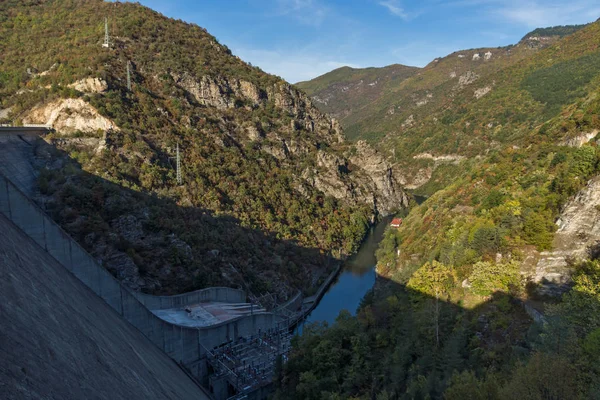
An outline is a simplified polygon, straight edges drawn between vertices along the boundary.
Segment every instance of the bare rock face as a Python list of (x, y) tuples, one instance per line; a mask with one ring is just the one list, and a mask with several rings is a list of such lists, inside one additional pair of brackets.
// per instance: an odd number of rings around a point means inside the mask
[(344, 178), (339, 170), (347, 165), (347, 161), (336, 155), (322, 151), (317, 152), (317, 168), (307, 168), (302, 174), (302, 178), (309, 184), (327, 195), (340, 199), (350, 200), (354, 197), (352, 192), (351, 185), (344, 181)]
[(300, 126), (311, 132), (315, 132), (330, 143), (343, 142), (344, 138), (339, 125), (336, 121), (330, 119), (313, 106), (311, 99), (305, 94), (287, 83), (277, 83), (263, 91), (257, 86), (247, 81), (234, 79), (230, 80), (222, 77), (204, 76), (198, 79), (186, 73), (181, 74), (171, 73), (175, 83), (194, 96), (197, 102), (203, 105), (221, 109), (236, 108), (248, 103), (255, 107), (264, 107), (268, 102), (272, 102), (275, 106), (287, 112), (293, 119), (293, 126)]
[(415, 125), (415, 120), (414, 115), (411, 114), (402, 124), (401, 127), (404, 128), (410, 128)]
[(0, 119), (8, 118), (10, 114), (12, 106), (11, 108), (4, 109), (0, 109)]
[(426, 159), (434, 161), (436, 167), (442, 164), (453, 164), (457, 165), (466, 159), (466, 157), (461, 155), (453, 154), (444, 155), (436, 156), (430, 153), (420, 153), (412, 157), (415, 159)]
[(67, 86), (84, 93), (101, 93), (107, 90), (108, 88), (107, 82), (103, 80), (98, 78), (94, 78), (90, 77), (91, 78), (82, 79)]
[(54, 138), (51, 140), (49, 142), (58, 147), (63, 147), (63, 148), (67, 145), (72, 146), (76, 148), (88, 151), (92, 150), (91, 151), (96, 154), (101, 153), (106, 147), (106, 134), (104, 134), (102, 138), (80, 138), (66, 137)]
[(549, 252), (542, 252), (533, 273), (532, 280), (540, 285), (540, 292), (552, 295), (560, 294), (567, 290), (571, 280), (571, 268), (568, 261), (580, 261), (588, 258), (590, 248), (598, 246), (600, 242), (600, 176), (589, 181), (588, 185), (566, 204), (557, 222), (558, 227), (553, 244), (553, 250)]
[(116, 219), (111, 222), (111, 226), (115, 232), (121, 235), (125, 239), (130, 242), (134, 242), (141, 239), (144, 235), (141, 221), (132, 215), (123, 215)]
[(139, 290), (140, 286), (138, 282), (139, 274), (139, 270), (131, 258), (125, 253), (118, 251), (113, 251), (109, 256), (104, 259), (105, 266), (112, 272), (114, 273), (116, 277), (133, 290)]
[(571, 138), (560, 144), (567, 146), (572, 147), (580, 147), (596, 137), (598, 135), (599, 131), (596, 129), (588, 133), (584, 133), (580, 135)]
[(215, 107), (219, 109), (234, 108), (235, 101), (231, 99), (232, 91), (226, 80), (222, 79), (205, 76), (198, 82), (193, 76), (187, 74), (179, 75), (172, 73), (172, 76), (175, 82), (195, 97), (196, 101), (203, 105)]
[(374, 213), (379, 213), (387, 215), (397, 210), (408, 206), (408, 198), (400, 185), (395, 179), (392, 167), (381, 155), (364, 141), (359, 141), (346, 158), (322, 151), (317, 153), (317, 168), (308, 168), (302, 172), (302, 179), (327, 195), (344, 200), (372, 205)]
[(223, 77), (203, 76), (198, 80), (193, 76), (187, 73), (180, 74), (174, 73), (170, 73), (176, 84), (177, 84), (194, 96), (198, 103), (220, 109), (232, 108), (236, 107), (236, 100), (246, 100), (257, 106), (266, 100), (265, 94), (256, 86), (249, 82), (241, 80), (229, 80)]
[(533, 36), (533, 37), (526, 38), (524, 42), (528, 48), (533, 49), (538, 49), (546, 47), (552, 42), (552, 38), (551, 37), (539, 36)]
[(264, 99), (264, 94), (260, 91), (258, 87), (251, 83), (243, 80), (239, 80), (235, 82), (237, 83), (237, 87), (234, 88), (234, 92), (241, 94), (245, 98), (252, 101), (256, 105), (260, 104)]
[(406, 189), (413, 190), (425, 184), (430, 180), (435, 169), (442, 165), (452, 164), (457, 165), (466, 160), (465, 156), (454, 154), (449, 154), (436, 156), (428, 152), (424, 153), (420, 153), (413, 156), (413, 159), (420, 160), (430, 160), (432, 163), (428, 166), (422, 168), (410, 170), (395, 170), (394, 175), (399, 183)]
[(277, 159), (281, 161), (287, 159), (290, 153), (290, 152), (285, 140), (280, 140), (272, 144), (267, 144), (262, 146), (262, 150), (267, 153), (271, 155)]
[(364, 184), (373, 194), (374, 207), (381, 213), (386, 214), (398, 209), (408, 206), (408, 198), (395, 178), (392, 166), (373, 148), (363, 141), (359, 141), (356, 145), (357, 153), (349, 158), (352, 164), (360, 166), (365, 173), (369, 180)]
[(254, 141), (258, 141), (262, 139), (264, 137), (264, 133), (256, 126), (254, 125), (250, 125), (245, 128), (246, 132), (246, 134), (250, 140)]
[(427, 183), (431, 179), (434, 169), (433, 167), (428, 167), (424, 168), (420, 168), (412, 173), (407, 174), (406, 171), (395, 171), (395, 176), (399, 183), (406, 189), (412, 190), (417, 188)]
[(324, 172), (320, 172), (318, 169), (310, 168), (304, 171), (301, 176), (304, 181), (322, 192), (326, 195), (339, 199), (349, 200), (354, 198), (350, 185), (349, 185), (341, 179), (339, 175), (331, 170)]
[(330, 143), (342, 143), (344, 139), (339, 123), (335, 120), (333, 120), (323, 114), (312, 104), (312, 100), (304, 93), (298, 90), (291, 85), (286, 83), (278, 83), (267, 89), (267, 93), (268, 99), (273, 101), (276, 107), (280, 108), (292, 115), (297, 124), (304, 127), (308, 131), (318, 133), (320, 137)]
[(491, 91), (491, 87), (489, 86), (485, 86), (487, 87), (480, 88), (475, 90), (474, 94), (474, 98), (479, 99)]
[(463, 87), (468, 85), (474, 82), (478, 79), (479, 79), (479, 75), (472, 71), (467, 71), (467, 72), (459, 77), (458, 87)]
[(117, 126), (110, 120), (100, 115), (96, 109), (82, 99), (78, 98), (74, 99), (69, 98), (55, 101), (47, 104), (41, 105), (32, 110), (22, 121), (26, 124), (44, 124), (50, 126), (60, 133), (72, 133), (77, 131), (88, 132), (115, 130), (119, 130)]

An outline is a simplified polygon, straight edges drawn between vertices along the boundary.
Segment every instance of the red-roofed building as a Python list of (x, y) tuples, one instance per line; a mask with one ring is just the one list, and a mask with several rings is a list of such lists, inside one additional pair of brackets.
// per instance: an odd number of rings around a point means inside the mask
[(403, 221), (402, 218), (394, 218), (391, 223), (391, 227), (396, 228), (400, 227), (401, 226)]

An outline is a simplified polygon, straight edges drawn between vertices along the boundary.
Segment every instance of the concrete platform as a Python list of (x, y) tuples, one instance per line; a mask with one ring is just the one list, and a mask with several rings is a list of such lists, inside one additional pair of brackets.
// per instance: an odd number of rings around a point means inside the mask
[(218, 324), (243, 316), (254, 314), (265, 313), (266, 310), (250, 303), (229, 303), (207, 302), (187, 306), (182, 308), (178, 308), (159, 310), (151, 310), (155, 315), (165, 321), (175, 324), (188, 327), (207, 327)]

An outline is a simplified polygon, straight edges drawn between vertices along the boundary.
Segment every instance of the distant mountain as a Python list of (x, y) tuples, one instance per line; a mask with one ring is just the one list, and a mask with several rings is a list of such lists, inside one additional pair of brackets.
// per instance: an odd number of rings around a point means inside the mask
[[(534, 31), (516, 45), (499, 48), (484, 48), (459, 51), (433, 61), (424, 68), (403, 79), (390, 80), (382, 87), (376, 99), (361, 107), (348, 106), (344, 97), (330, 97), (326, 105), (322, 103), (324, 93), (335, 91), (344, 86), (345, 79), (334, 80), (330, 78), (326, 89), (318, 87), (323, 77), (300, 85), (306, 88), (320, 88), (313, 96), (316, 105), (324, 111), (339, 115), (348, 137), (355, 140), (364, 139), (392, 157), (398, 177), (404, 175), (403, 183), (412, 188), (421, 186), (429, 181), (434, 171), (439, 167), (484, 154), (500, 144), (524, 145), (532, 128), (538, 127), (558, 116), (570, 105), (589, 94), (600, 66), (598, 62), (598, 22), (584, 26), (548, 28)], [(570, 128), (563, 135), (577, 135), (580, 130)], [(369, 78), (377, 81), (377, 73)]]
[[(212, 285), (243, 287), (253, 295), (271, 295), (281, 301), (300, 290), (310, 291), (333, 266), (331, 257), (343, 257), (357, 248), (372, 217), (406, 207), (408, 199), (391, 172), (391, 166), (365, 143), (354, 146), (345, 142), (341, 127), (318, 110), (308, 96), (282, 80), (245, 63), (201, 27), (167, 18), (139, 4), (88, 0), (12, 0), (0, 2), (0, 117), (3, 122), (50, 124), (56, 132), (45, 138), (64, 154), (48, 154), (40, 174), (41, 202), (57, 221), (121, 279), (134, 289), (157, 293), (175, 293)], [(178, 183), (175, 169), (177, 145), (181, 155), (182, 183)], [(105, 16), (108, 20), (109, 44), (104, 46)]]
[(405, 80), (389, 85), (377, 100), (342, 120), (353, 137), (367, 139), (394, 159), (396, 176), (405, 173), (407, 187), (428, 198), (420, 198), (399, 226), (387, 229), (377, 251), (377, 280), (374, 291), (364, 299), (355, 317), (343, 313), (329, 329), (316, 328), (301, 335), (279, 382), (276, 399), (341, 398), (414, 399), (483, 399), (600, 398), (600, 321), (597, 317), (600, 301), (600, 21), (577, 29), (563, 27), (539, 30), (512, 47), (466, 50), (438, 59)]
[(401, 65), (391, 65), (383, 68), (370, 68), (358, 69), (347, 67), (340, 68), (309, 81), (297, 83), (296, 86), (304, 91), (313, 98), (318, 108), (344, 123), (345, 118), (357, 112), (361, 109), (376, 101), (383, 95), (385, 90), (389, 85), (396, 84), (416, 74), (420, 69), (416, 67), (409, 67)]
[(538, 28), (530, 32), (521, 39), (524, 40), (534, 37), (550, 37), (555, 36), (562, 37), (567, 36), (574, 33), (579, 30), (587, 26), (587, 24), (583, 24), (579, 25), (572, 25), (558, 26), (543, 28)]

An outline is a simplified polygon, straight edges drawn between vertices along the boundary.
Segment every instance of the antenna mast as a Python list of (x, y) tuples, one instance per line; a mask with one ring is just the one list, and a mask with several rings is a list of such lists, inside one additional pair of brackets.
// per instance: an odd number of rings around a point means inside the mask
[(108, 24), (108, 20), (105, 16), (105, 35), (104, 42), (102, 45), (102, 47), (109, 48), (110, 46), (109, 37)]
[(182, 184), (181, 165), (180, 155), (179, 146), (179, 141), (177, 144), (176, 164), (177, 174), (177, 184), (180, 185)]
[(130, 67), (131, 63), (128, 59), (127, 66), (127, 87), (128, 91), (131, 91), (131, 76)]

